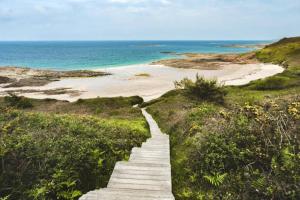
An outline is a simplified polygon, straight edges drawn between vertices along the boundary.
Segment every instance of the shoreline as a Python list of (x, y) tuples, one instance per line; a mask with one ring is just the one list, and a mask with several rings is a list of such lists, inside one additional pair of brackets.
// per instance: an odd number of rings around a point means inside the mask
[(142, 97), (146, 101), (148, 101), (159, 97), (170, 90), (174, 89), (174, 81), (183, 79), (184, 77), (194, 79), (197, 73), (206, 78), (215, 78), (226, 85), (241, 85), (249, 83), (250, 81), (271, 76), (284, 71), (283, 67), (276, 65), (259, 63), (255, 64), (244, 64), (224, 63), (219, 65), (217, 69), (192, 69), (171, 67), (163, 65), (144, 64), (124, 66), (120, 67), (103, 68), (94, 70), (96, 72), (104, 72), (110, 74), (109, 76), (89, 77), (82, 78), (67, 77), (47, 84), (42, 86), (0, 88), (0, 95), (3, 96), (7, 91), (12, 92), (15, 90), (17, 94), (28, 97), (40, 99), (51, 98), (61, 100), (75, 101), (81, 99), (100, 97), (134, 96), (137, 95)]

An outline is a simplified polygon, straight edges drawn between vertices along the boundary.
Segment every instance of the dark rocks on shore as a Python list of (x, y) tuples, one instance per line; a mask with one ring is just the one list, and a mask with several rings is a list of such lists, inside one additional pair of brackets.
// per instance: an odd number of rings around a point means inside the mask
[(7, 77), (0, 76), (0, 84), (10, 83), (13, 82), (13, 79), (11, 79)]
[(152, 64), (157, 65), (164, 65), (172, 67), (181, 68), (198, 69), (211, 70), (215, 70), (219, 69), (225, 64), (244, 64), (257, 63), (254, 52), (249, 52), (251, 53), (241, 54), (206, 54), (194, 53), (190, 53), (180, 54), (184, 56), (183, 58), (175, 59), (168, 59), (152, 62)]
[(70, 78), (91, 77), (95, 77), (100, 76), (111, 75), (110, 73), (94, 71), (84, 70), (76, 70), (72, 71), (45, 71), (38, 76), (35, 77), (39, 77), (56, 78)]
[(79, 96), (81, 93), (82, 92), (78, 90), (74, 90), (70, 88), (58, 88), (54, 89), (44, 89), (46, 90), (38, 89), (24, 89), (8, 90), (4, 92), (0, 92), (0, 94), (4, 95), (9, 94), (17, 94), (34, 93), (39, 93), (47, 95), (56, 95), (69, 94), (71, 96)]
[[(3, 83), (10, 83), (2, 88), (6, 88), (18, 87), (35, 86), (42, 86), (46, 85), (51, 82), (58, 81), (62, 78), (83, 78), (94, 77), (110, 75), (109, 73), (103, 72), (84, 70), (64, 71), (39, 70), (34, 70), (27, 68), (11, 68), (8, 70), (16, 70), (16, 77), (21, 69), (23, 75), (29, 72), (30, 70), (34, 72), (34, 75), (28, 75), (28, 77), (22, 78), (18, 80), (16, 79), (12, 79), (8, 77), (0, 76), (0, 84)], [(1, 70), (7, 70), (5, 68)]]
[(58, 79), (54, 79), (42, 77), (30, 77), (32, 78), (27, 78), (21, 79), (17, 81), (15, 81), (11, 83), (10, 84), (3, 87), (4, 88), (20, 87), (31, 86), (43, 86), (49, 83), (54, 81), (58, 81)]

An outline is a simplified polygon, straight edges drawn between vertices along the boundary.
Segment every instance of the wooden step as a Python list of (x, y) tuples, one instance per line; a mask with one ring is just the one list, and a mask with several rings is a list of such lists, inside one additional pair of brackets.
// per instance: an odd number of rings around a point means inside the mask
[(109, 188), (111, 189), (106, 188), (105, 189), (101, 189), (101, 192), (112, 193), (118, 194), (121, 195), (132, 196), (141, 197), (145, 197), (158, 198), (156, 199), (163, 198), (169, 198), (173, 196), (169, 194), (167, 194), (165, 192), (149, 190), (141, 190), (123, 189), (117, 189)]

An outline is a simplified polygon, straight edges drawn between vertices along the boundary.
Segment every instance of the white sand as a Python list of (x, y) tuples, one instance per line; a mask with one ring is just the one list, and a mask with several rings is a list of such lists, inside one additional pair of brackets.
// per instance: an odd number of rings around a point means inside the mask
[[(68, 94), (50, 96), (37, 93), (32, 93), (22, 94), (25, 96), (35, 98), (54, 98), (64, 100), (75, 101), (80, 98), (108, 97), (140, 95), (146, 101), (156, 98), (168, 91), (174, 89), (174, 80), (180, 80), (186, 77), (194, 79), (197, 73), (206, 78), (215, 78), (227, 85), (240, 85), (248, 83), (253, 80), (263, 78), (274, 75), (283, 71), (284, 69), (278, 65), (266, 64), (248, 64), (244, 65), (232, 64), (224, 65), (221, 70), (214, 70), (179, 69), (160, 65), (145, 65), (136, 65), (114, 68), (108, 68), (103, 71), (112, 73), (113, 75), (101, 77), (89, 78), (74, 78), (64, 79), (54, 82), (42, 87), (26, 87), (18, 88), (0, 89), (2, 91), (16, 89), (39, 89), (43, 90), (47, 89), (64, 88), (71, 88), (77, 90), (84, 91), (78, 96), (71, 96)], [(135, 74), (146, 73), (151, 77), (139, 76)]]

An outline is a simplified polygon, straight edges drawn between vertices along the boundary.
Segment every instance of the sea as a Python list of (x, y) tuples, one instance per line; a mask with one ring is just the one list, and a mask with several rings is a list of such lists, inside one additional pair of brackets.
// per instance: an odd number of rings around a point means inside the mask
[(273, 41), (4, 41), (0, 42), (0, 66), (9, 66), (28, 67), (38, 69), (69, 70), (99, 69), (148, 63), (162, 59), (174, 58), (180, 56), (177, 54), (184, 53), (242, 53), (255, 50), (248, 45), (266, 44)]

